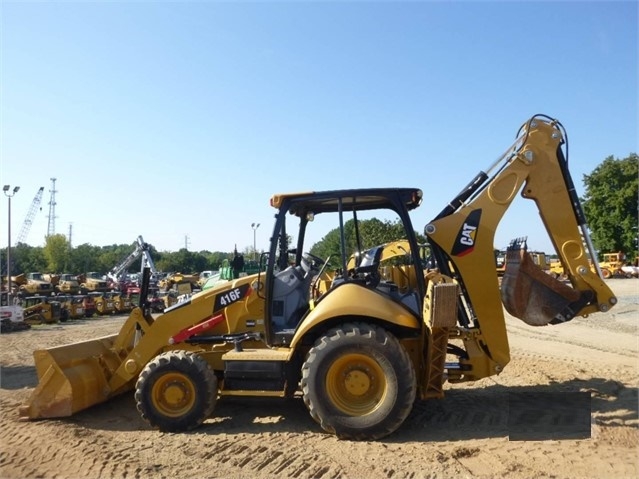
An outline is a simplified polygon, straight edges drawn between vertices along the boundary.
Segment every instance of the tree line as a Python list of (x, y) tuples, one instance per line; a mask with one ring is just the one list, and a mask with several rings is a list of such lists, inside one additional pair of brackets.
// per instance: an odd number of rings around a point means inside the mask
[[(63, 234), (56, 234), (47, 238), (44, 246), (32, 246), (23, 243), (19, 243), (11, 248), (11, 267), (12, 275), (29, 272), (60, 273), (67, 273), (78, 274), (94, 271), (106, 273), (119, 264), (131, 253), (135, 250), (135, 243), (118, 245), (96, 246), (89, 244), (83, 244), (72, 248)], [(213, 252), (207, 251), (193, 252), (183, 248), (175, 252), (160, 252), (150, 244), (149, 252), (158, 271), (192, 273), (208, 270), (218, 270), (225, 259), (230, 260), (233, 256), (233, 252)], [(6, 275), (6, 247), (2, 251), (3, 260), (1, 264), (2, 276)], [(134, 262), (129, 268), (129, 272), (136, 272), (140, 270), (141, 259)], [(247, 249), (246, 254), (253, 252)]]

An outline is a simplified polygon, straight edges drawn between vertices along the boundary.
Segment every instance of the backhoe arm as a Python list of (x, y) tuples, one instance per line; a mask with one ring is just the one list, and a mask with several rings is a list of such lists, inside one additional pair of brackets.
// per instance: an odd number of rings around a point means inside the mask
[[(476, 379), (500, 372), (509, 360), (509, 352), (502, 301), (510, 313), (531, 324), (540, 325), (565, 321), (575, 316), (608, 310), (617, 300), (604, 281), (599, 270), (593, 271), (590, 267), (589, 257), (597, 263), (583, 213), (561, 147), (565, 142), (565, 133), (558, 121), (542, 116), (535, 116), (523, 125), (515, 142), (486, 172), (480, 172), (466, 188), (425, 228), (440, 272), (458, 281), (462, 290), (458, 311), (458, 334), (464, 342), (468, 357), (461, 360), (466, 366), (465, 380)], [(514, 243), (507, 257), (507, 270), (500, 292), (494, 257), (494, 234), (505, 212), (520, 190), (523, 197), (535, 201), (545, 228), (569, 278), (572, 287), (563, 284), (536, 268), (525, 252), (525, 244)]]

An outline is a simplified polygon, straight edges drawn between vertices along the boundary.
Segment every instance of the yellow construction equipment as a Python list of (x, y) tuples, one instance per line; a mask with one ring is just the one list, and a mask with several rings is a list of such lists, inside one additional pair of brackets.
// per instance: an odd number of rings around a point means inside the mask
[(19, 295), (24, 297), (34, 295), (42, 295), (46, 296), (54, 293), (54, 286), (50, 281), (46, 279), (44, 273), (35, 272), (31, 272), (33, 273), (21, 274), (12, 278), (12, 282), (18, 286)]
[(108, 283), (102, 274), (95, 272), (88, 272), (88, 273), (80, 275), (79, 274), (77, 278), (80, 283), (80, 290), (82, 294), (86, 294), (90, 292), (105, 292), (109, 291), (109, 287)]
[(599, 266), (602, 272), (603, 277), (606, 279), (616, 276), (617, 277), (625, 277), (626, 275), (622, 268), (626, 263), (625, 258), (625, 254), (621, 252), (615, 253), (606, 253), (602, 255), (602, 261), (599, 262)]
[(110, 297), (112, 301), (114, 306), (114, 310), (115, 314), (121, 314), (130, 313), (134, 307), (130, 297), (127, 295), (118, 291), (114, 292), (107, 293), (107, 297)]
[(85, 318), (84, 297), (79, 295), (68, 295), (60, 294), (54, 297), (56, 301), (60, 302), (61, 306), (61, 314), (60, 321), (65, 321), (69, 319)]
[[(218, 396), (288, 397), (299, 393), (313, 418), (324, 430), (346, 439), (375, 440), (398, 429), (412, 410), (414, 400), (444, 396), (444, 382), (473, 381), (503, 372), (510, 359), (503, 304), (512, 314), (533, 325), (559, 324), (579, 316), (608, 311), (617, 301), (598, 271), (590, 270), (588, 257), (595, 257), (584, 216), (564, 158), (565, 133), (559, 121), (538, 114), (525, 123), (504, 155), (478, 175), (425, 226), (430, 258), (425, 262), (409, 213), (423, 202), (420, 188), (371, 188), (273, 195), (271, 205), (276, 211), (270, 249), (260, 257), (261, 272), (222, 282), (152, 316), (148, 306), (149, 270), (145, 270), (141, 305), (133, 310), (117, 335), (34, 352), (39, 384), (19, 413), (23, 419), (63, 417), (132, 390), (141, 418), (162, 431), (182, 431), (196, 428), (213, 413)], [(569, 281), (565, 285), (541, 271), (527, 253), (525, 240), (514, 240), (507, 251), (507, 264), (501, 288), (495, 267), (494, 235), (500, 220), (518, 193), (534, 201)], [(397, 239), (405, 242), (367, 248), (358, 223), (368, 215), (393, 214), (405, 229)], [(309, 253), (305, 237), (322, 237), (330, 218), (339, 229), (339, 253), (322, 259)], [(382, 271), (382, 258), (397, 258), (404, 254), (402, 261), (390, 262), (390, 270)], [(406, 268), (403, 276), (391, 268)], [(320, 277), (324, 287), (313, 287)]]
[(102, 316), (111, 315), (116, 311), (115, 300), (112, 292), (103, 292), (95, 291), (87, 294), (88, 297), (92, 298), (95, 306), (95, 311), (98, 315)]
[(80, 284), (77, 277), (71, 274), (60, 274), (57, 281), (54, 285), (57, 292), (64, 294), (73, 295), (77, 295), (80, 291)]
[(200, 289), (199, 280), (199, 275), (195, 274), (185, 274), (177, 272), (167, 276), (158, 282), (158, 286), (161, 291), (175, 290), (180, 294), (189, 294), (195, 289)]
[(56, 297), (36, 295), (31, 296), (27, 296), (22, 302), (24, 313), (24, 319), (25, 323), (36, 325), (46, 323), (58, 323), (62, 318), (62, 306)]

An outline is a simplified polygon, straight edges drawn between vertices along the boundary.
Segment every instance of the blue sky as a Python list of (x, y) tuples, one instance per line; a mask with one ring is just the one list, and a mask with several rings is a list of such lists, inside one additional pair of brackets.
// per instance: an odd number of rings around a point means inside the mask
[[(252, 222), (262, 224), (256, 233), (258, 249), (266, 248), (274, 217), (268, 200), (273, 193), (358, 187), (415, 186), (424, 190), (424, 204), (412, 216), (418, 231), (480, 170), (485, 168), (510, 145), (520, 125), (533, 114), (544, 113), (560, 120), (568, 131), (571, 172), (581, 194), (583, 178), (609, 155), (621, 158), (638, 151), (637, 2), (32, 2), (1, 2), (0, 182), (22, 187), (12, 201), (13, 239), (17, 235), (39, 186), (46, 187), (41, 211), (35, 216), (27, 243), (44, 245), (52, 177), (56, 177), (56, 233), (67, 234), (72, 223), (73, 245), (132, 243), (139, 234), (160, 250), (176, 251), (187, 244), (190, 250), (232, 251), (253, 245)], [(512, 237), (528, 235), (531, 248), (553, 252), (534, 207), (522, 199), (508, 212), (497, 233), (494, 246), (504, 247)], [(0, 244), (6, 248), (6, 198), (2, 199)]]

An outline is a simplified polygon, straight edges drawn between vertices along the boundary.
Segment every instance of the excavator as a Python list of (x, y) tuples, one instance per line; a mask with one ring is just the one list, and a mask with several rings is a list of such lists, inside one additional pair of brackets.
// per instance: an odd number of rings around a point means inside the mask
[(122, 285), (124, 276), (129, 267), (139, 258), (142, 257), (141, 266), (141, 273), (147, 266), (151, 271), (153, 273), (157, 273), (153, 260), (150, 253), (150, 245), (144, 241), (143, 237), (141, 235), (136, 238), (134, 250), (108, 272), (107, 276), (117, 290)]
[[(501, 373), (510, 361), (504, 310), (532, 326), (560, 325), (580, 316), (607, 311), (618, 302), (599, 271), (589, 268), (589, 257), (596, 258), (585, 218), (568, 169), (566, 132), (560, 122), (545, 115), (534, 115), (521, 126), (511, 147), (484, 171), (480, 171), (424, 228), (430, 258), (426, 262), (409, 214), (422, 204), (423, 192), (417, 188), (368, 188), (273, 195), (269, 203), (276, 211), (270, 248), (260, 256), (262, 271), (217, 285), (153, 316), (144, 301), (134, 309), (117, 334), (33, 352), (39, 383), (18, 413), (23, 420), (66, 417), (130, 391), (141, 416), (151, 427), (167, 432), (191, 431), (213, 415), (217, 401), (249, 396), (279, 398), (300, 397), (313, 418), (325, 432), (350, 440), (378, 440), (399, 429), (417, 400), (444, 397), (444, 384), (470, 382)], [(507, 268), (500, 284), (495, 268), (494, 237), (499, 222), (518, 194), (536, 203), (544, 226), (569, 278), (565, 284), (542, 272), (531, 260), (524, 238), (514, 239), (507, 251)], [(402, 244), (368, 246), (360, 220), (389, 214), (404, 226)], [(330, 219), (338, 226), (340, 254), (325, 258), (309, 253), (315, 225), (325, 226)], [(379, 272), (382, 259), (406, 254), (398, 268), (412, 267), (409, 275)], [(142, 288), (148, 287), (149, 269), (144, 270)], [(403, 286), (396, 283), (400, 277), (411, 277)]]

